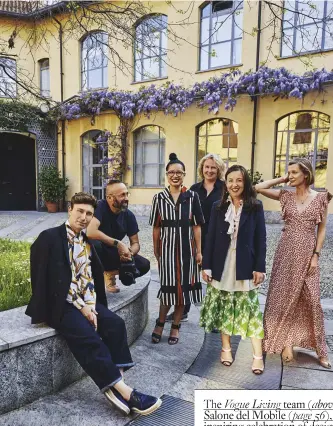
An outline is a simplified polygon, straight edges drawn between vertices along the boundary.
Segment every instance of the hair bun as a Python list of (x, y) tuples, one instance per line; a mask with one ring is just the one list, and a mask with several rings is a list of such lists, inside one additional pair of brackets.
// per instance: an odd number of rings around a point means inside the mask
[(170, 153), (169, 158), (170, 161), (178, 160), (177, 155), (174, 153)]

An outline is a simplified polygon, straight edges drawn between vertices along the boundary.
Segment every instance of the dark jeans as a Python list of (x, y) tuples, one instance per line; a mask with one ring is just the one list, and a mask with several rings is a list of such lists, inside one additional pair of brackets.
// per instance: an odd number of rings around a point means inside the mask
[(64, 338), (77, 361), (86, 372), (93, 380), (99, 388), (103, 391), (110, 387), (122, 379), (119, 369), (121, 366), (125, 370), (135, 365), (132, 360), (127, 341), (127, 334), (124, 320), (101, 304), (96, 303), (97, 319), (97, 331), (78, 309), (71, 304), (66, 303), (64, 314), (57, 330)]
[[(100, 241), (96, 240), (92, 240), (93, 244), (102, 263), (105, 270), (106, 271), (118, 270), (120, 266), (120, 259), (118, 251), (116, 247), (112, 247), (108, 246)], [(139, 271), (141, 276), (145, 275), (150, 269), (150, 264), (149, 260), (137, 254), (134, 255), (134, 259), (136, 267)]]

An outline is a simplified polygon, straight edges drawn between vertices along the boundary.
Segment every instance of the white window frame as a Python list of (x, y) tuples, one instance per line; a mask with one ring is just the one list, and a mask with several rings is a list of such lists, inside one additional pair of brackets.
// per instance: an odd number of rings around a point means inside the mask
[[(89, 33), (81, 42), (81, 90), (92, 90), (100, 88), (104, 88), (108, 87), (108, 82), (107, 84), (108, 76), (107, 77), (108, 69), (108, 61), (107, 52), (108, 34), (102, 31), (98, 32)], [(102, 62), (100, 66), (92, 67), (89, 66), (91, 56), (99, 49), (101, 49), (102, 53)], [(92, 83), (92, 79), (91, 72), (99, 69), (100, 75), (100, 79), (101, 83), (98, 87)]]
[[(133, 186), (142, 187), (164, 187), (165, 157), (165, 144), (166, 138), (160, 134), (165, 135), (164, 129), (159, 126), (153, 125), (148, 125), (139, 128), (133, 132), (133, 136), (134, 144), (133, 142), (134, 151), (133, 156), (134, 160), (133, 175)], [(159, 161), (154, 163), (146, 163), (144, 159), (144, 143), (155, 143), (158, 145)], [(158, 170), (158, 176), (156, 176), (156, 182), (153, 184), (146, 184), (144, 181), (144, 170), (146, 166), (157, 166)], [(159, 129), (159, 137), (155, 139), (148, 139), (140, 138), (142, 130), (148, 127), (154, 127)], [(141, 162), (138, 161), (136, 153), (137, 149), (137, 144), (138, 140), (141, 144)], [(141, 168), (141, 172), (140, 176), (141, 178), (140, 182), (136, 182), (136, 173), (139, 166)]]
[[(240, 60), (236, 61), (235, 56), (236, 42), (240, 40), (240, 50), (242, 50), (243, 28), (243, 15), (241, 18), (241, 25), (236, 24), (236, 19), (238, 15), (243, 14), (243, 1), (232, 1), (232, 7), (216, 12), (213, 11), (213, 4), (218, 2), (209, 2), (202, 7), (200, 13), (200, 38), (199, 61), (199, 70), (202, 71), (219, 68), (241, 65), (242, 57), (240, 52)], [(215, 57), (215, 46), (220, 45), (227, 44), (229, 42), (231, 46), (230, 51), (230, 59), (228, 63), (212, 66), (212, 57)], [(217, 36), (219, 28), (223, 26), (223, 22), (227, 20), (230, 15), (232, 20), (230, 38), (220, 41), (213, 41), (214, 35)], [(208, 38), (203, 38), (205, 37), (203, 33), (204, 23), (207, 19), (208, 25)], [(217, 27), (213, 25), (213, 19), (217, 19), (222, 17), (223, 21)], [(202, 65), (203, 57), (207, 57), (208, 63)], [(241, 36), (234, 34), (241, 29)]]
[[(0, 98), (17, 98), (17, 89), (16, 78), (17, 74), (16, 61), (10, 58), (2, 57), (0, 60)], [(6, 72), (9, 74), (7, 76)], [(11, 74), (13, 78), (10, 77)], [(5, 69), (4, 71), (3, 66)]]
[[(50, 97), (50, 71), (49, 60), (50, 59), (46, 58), (39, 61), (40, 73), (40, 92), (41, 96), (48, 98)], [(43, 75), (46, 75), (46, 87), (43, 87)]]
[[(134, 82), (138, 82), (163, 78), (167, 77), (167, 26), (167, 16), (162, 14), (158, 15), (150, 16), (143, 20), (136, 26), (135, 31), (134, 56)], [(154, 62), (158, 63), (158, 75), (150, 74), (148, 69), (145, 69), (144, 62), (146, 61)], [(158, 41), (158, 46), (153, 46), (157, 39)]]
[[(321, 1), (324, 5), (322, 16), (316, 15), (316, 10), (312, 9), (309, 14), (313, 14), (313, 19), (309, 22), (305, 23), (304, 21), (305, 17), (297, 13), (302, 6), (302, 1), (297, 0), (293, 1), (284, 1), (284, 10), (281, 41), (281, 49), (280, 54), (283, 58), (295, 56), (302, 54), (319, 52), (333, 49), (333, 43), (329, 46), (328, 44), (329, 40), (333, 38), (333, 1), (327, 0)], [(303, 49), (303, 39), (312, 41), (313, 37), (311, 29), (316, 28), (314, 43), (317, 37), (322, 38), (316, 47), (313, 43), (314, 49)], [(297, 50), (297, 45), (300, 41), (300, 37), (303, 38), (301, 42), (302, 46), (300, 50)], [(295, 10), (295, 11), (290, 18), (290, 10)], [(329, 25), (332, 29), (332, 33), (329, 32)], [(308, 33), (310, 37), (306, 37)], [(330, 14), (328, 18), (328, 13)]]

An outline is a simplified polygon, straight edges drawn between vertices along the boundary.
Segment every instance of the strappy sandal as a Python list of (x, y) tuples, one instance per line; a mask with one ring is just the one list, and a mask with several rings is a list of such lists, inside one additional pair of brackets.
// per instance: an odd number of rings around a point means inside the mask
[[(163, 331), (163, 329), (161, 334), (158, 334), (154, 332), (152, 334), (152, 343), (157, 344), (160, 342), (162, 335)], [(165, 322), (160, 322), (157, 318), (156, 322), (156, 326), (159, 327), (164, 328)]]
[(332, 367), (332, 366), (329, 360), (327, 361), (323, 361), (320, 357), (318, 360), (320, 365), (325, 368), (327, 369), (331, 369)]
[[(178, 343), (179, 339), (178, 337), (169, 336), (168, 340), (168, 344), (170, 345), (174, 345)], [(181, 326), (181, 324), (175, 325), (177, 324), (172, 324), (171, 327), (171, 329), (175, 329), (179, 330)]]
[(231, 352), (231, 348), (224, 348), (222, 347), (221, 355), (220, 360), (223, 365), (229, 367), (233, 364), (234, 360), (231, 360), (233, 361), (223, 359), (223, 352)]
[[(256, 375), (261, 375), (264, 371), (264, 367), (253, 367), (252, 365), (252, 372)], [(253, 353), (253, 359), (258, 360), (263, 360), (263, 356), (255, 356)]]

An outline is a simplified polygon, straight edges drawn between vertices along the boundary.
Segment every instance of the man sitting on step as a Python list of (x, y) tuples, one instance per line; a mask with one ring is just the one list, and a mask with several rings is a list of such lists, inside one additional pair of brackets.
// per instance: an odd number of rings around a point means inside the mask
[(128, 386), (123, 380), (123, 372), (134, 365), (128, 346), (126, 328), (123, 319), (108, 309), (103, 276), (103, 268), (93, 246), (84, 232), (92, 219), (97, 202), (94, 196), (84, 193), (77, 193), (72, 197), (68, 220), (60, 226), (43, 231), (31, 246), (31, 274), (32, 296), (25, 313), (31, 317), (33, 324), (45, 322), (51, 327), (56, 329), (66, 341), (69, 348), (81, 366), (92, 379), (112, 404), (127, 415), (130, 411), (145, 415), (155, 411), (161, 404), (161, 400), (152, 396), (143, 394)]
[[(115, 274), (119, 269), (121, 263), (132, 261), (132, 256), (138, 272), (139, 277), (149, 272), (151, 262), (138, 254), (140, 249), (138, 233), (139, 229), (135, 216), (128, 208), (128, 190), (125, 184), (118, 180), (110, 180), (106, 187), (106, 200), (101, 200), (98, 204), (94, 217), (90, 223), (87, 232), (88, 237), (94, 240), (93, 243), (101, 260), (105, 270), (104, 276), (107, 290), (114, 293), (119, 292), (119, 288), (116, 284), (115, 279)], [(129, 247), (121, 241), (127, 235), (131, 243)]]

